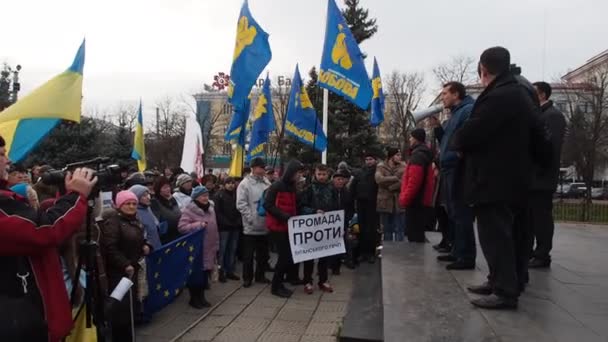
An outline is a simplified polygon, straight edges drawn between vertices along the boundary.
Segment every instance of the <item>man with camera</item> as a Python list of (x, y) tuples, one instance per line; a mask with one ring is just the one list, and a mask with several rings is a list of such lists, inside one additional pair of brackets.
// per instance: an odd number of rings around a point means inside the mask
[(65, 177), (66, 194), (56, 200), (55, 204), (45, 212), (37, 212), (27, 204), (26, 200), (7, 189), (5, 175), (9, 162), (4, 140), (0, 135), (0, 306), (2, 310), (0, 314), (0, 341), (44, 341), (57, 342), (69, 334), (72, 326), (71, 309), (63, 279), (57, 247), (78, 230), (86, 218), (87, 206), (87, 199), (97, 181), (92, 170), (86, 169), (77, 169)]

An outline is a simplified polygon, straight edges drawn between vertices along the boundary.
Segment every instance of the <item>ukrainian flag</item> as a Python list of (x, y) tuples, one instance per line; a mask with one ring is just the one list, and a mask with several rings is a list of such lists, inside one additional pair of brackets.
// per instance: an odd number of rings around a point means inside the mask
[(260, 156), (264, 153), (264, 148), (268, 141), (270, 133), (275, 130), (275, 121), (271, 96), (270, 80), (267, 74), (262, 92), (259, 97), (258, 101), (253, 113), (251, 136), (247, 160)]
[(147, 167), (146, 158), (144, 138), (143, 120), (142, 109), (142, 104), (140, 100), (137, 122), (136, 129), (134, 139), (133, 150), (131, 156), (133, 159), (137, 160), (138, 166), (138, 170), (141, 172), (145, 171)]
[(14, 162), (20, 162), (62, 119), (71, 121), (80, 122), (81, 112), (83, 72), (85, 57), (85, 43), (84, 39), (71, 65), (67, 70), (53, 78), (5, 110), (0, 113), (0, 135), (5, 139), (9, 159)]
[(272, 58), (272, 55), (268, 39), (268, 35), (255, 20), (250, 13), (247, 0), (245, 0), (242, 6), (237, 26), (237, 34), (230, 75), (230, 82), (228, 90), (229, 101), (236, 109), (243, 109), (246, 103), (249, 94), (258, 77)]
[(374, 56), (374, 65), (372, 79), (372, 83), (373, 95), (371, 105), (371, 117), (370, 121), (371, 125), (375, 127), (379, 125), (384, 121), (385, 97), (383, 93), (381, 77), (379, 69), (376, 58)]

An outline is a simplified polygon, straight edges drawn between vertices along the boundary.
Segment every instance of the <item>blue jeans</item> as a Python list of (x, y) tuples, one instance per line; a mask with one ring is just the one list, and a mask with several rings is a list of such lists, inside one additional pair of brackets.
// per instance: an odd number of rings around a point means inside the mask
[(391, 213), (393, 214), (385, 213), (380, 213), (382, 226), (383, 226), (384, 241), (403, 241), (405, 233), (405, 213)]
[(226, 273), (234, 273), (234, 269), (237, 247), (239, 236), (239, 230), (230, 230), (228, 231), (220, 231), (220, 239), (219, 262), (221, 269)]
[(440, 174), (446, 182), (445, 186), (446, 206), (449, 222), (453, 230), (454, 240), (452, 255), (459, 260), (467, 262), (475, 262), (476, 256), (476, 243), (473, 222), (473, 215), (472, 208), (466, 205), (463, 196), (464, 191), (459, 177), (457, 169), (443, 169)]

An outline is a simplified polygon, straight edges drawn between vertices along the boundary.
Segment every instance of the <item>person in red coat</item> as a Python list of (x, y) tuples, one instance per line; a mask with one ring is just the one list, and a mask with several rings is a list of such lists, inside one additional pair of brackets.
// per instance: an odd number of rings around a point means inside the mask
[[(40, 341), (57, 342), (69, 334), (72, 326), (71, 308), (61, 269), (58, 247), (71, 237), (85, 221), (87, 208), (86, 200), (97, 180), (93, 178), (93, 171), (86, 169), (78, 169), (66, 178), (66, 186), (67, 194), (57, 199), (53, 206), (43, 212), (38, 212), (27, 204), (27, 200), (8, 190), (3, 176), (9, 163), (4, 139), (0, 136), (0, 305), (2, 309), (0, 316), (0, 341)], [(12, 307), (17, 302), (25, 304), (18, 307)]]
[(435, 178), (433, 166), (433, 152), (425, 145), (426, 135), (424, 129), (416, 129), (411, 132), (409, 140), (411, 147), (410, 158), (405, 170), (403, 177), (399, 199), (400, 206), (406, 208), (406, 226), (408, 230), (408, 240), (411, 242), (426, 242), (425, 233), (425, 225), (428, 208), (433, 207), (433, 198), (435, 183)]
[(267, 190), (263, 206), (266, 211), (266, 224), (278, 252), (278, 259), (275, 268), (275, 272), (272, 281), (271, 291), (273, 295), (283, 298), (289, 298), (294, 293), (285, 287), (283, 283), (284, 278), (288, 271), (293, 265), (288, 232), (288, 220), (292, 217), (297, 215), (296, 182), (303, 177), (303, 172), (304, 166), (299, 160), (291, 160), (288, 165), (281, 179), (270, 186)]

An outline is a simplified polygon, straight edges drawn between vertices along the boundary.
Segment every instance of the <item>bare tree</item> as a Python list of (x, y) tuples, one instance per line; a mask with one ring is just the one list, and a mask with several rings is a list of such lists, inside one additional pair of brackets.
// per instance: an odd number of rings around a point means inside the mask
[(401, 141), (404, 148), (408, 143), (408, 133), (415, 128), (416, 124), (412, 114), (418, 107), (423, 97), (426, 90), (425, 79), (423, 74), (419, 72), (405, 73), (394, 71), (387, 77), (386, 83), (388, 92), (386, 102), (387, 119), (384, 125), (388, 124), (388, 134), (392, 141)]
[(475, 60), (469, 56), (460, 55), (458, 56), (453, 56), (449, 62), (441, 64), (434, 68), (433, 67), (433, 72), (441, 87), (445, 83), (452, 81), (456, 81), (466, 85), (475, 82), (476, 78), (476, 69)]
[(227, 99), (221, 101), (218, 106), (214, 107), (212, 106), (210, 114), (203, 117), (200, 117), (197, 112), (196, 104), (193, 104), (194, 101), (186, 99), (184, 96), (180, 96), (181, 102), (184, 108), (195, 116), (202, 130), (203, 145), (205, 152), (205, 156), (204, 165), (208, 161), (207, 158), (216, 153), (217, 147), (215, 143), (221, 137), (219, 137), (213, 133), (221, 117), (226, 114), (225, 109), (228, 104)]
[(275, 161), (281, 153), (282, 148), (281, 143), (285, 137), (283, 123), (285, 120), (287, 113), (289, 99), (291, 91), (291, 84), (283, 86), (277, 86), (272, 89), (272, 98), (276, 129), (275, 134), (270, 136), (268, 145), (268, 155), (272, 157), (274, 163)]
[(604, 65), (596, 68), (588, 73), (583, 83), (563, 83), (567, 97), (567, 107), (565, 113), (568, 122), (568, 126), (564, 146), (563, 162), (574, 164), (578, 174), (582, 175), (583, 180), (587, 186), (587, 199), (590, 203), (591, 195), (591, 190), (595, 174), (598, 169), (603, 168), (608, 164), (608, 66)]
[(149, 165), (159, 167), (174, 167), (180, 165), (183, 145), (184, 140), (186, 115), (188, 110), (184, 105), (167, 96), (157, 101), (156, 105), (159, 109), (159, 116), (157, 126), (157, 134), (153, 135), (148, 135), (146, 145)]

